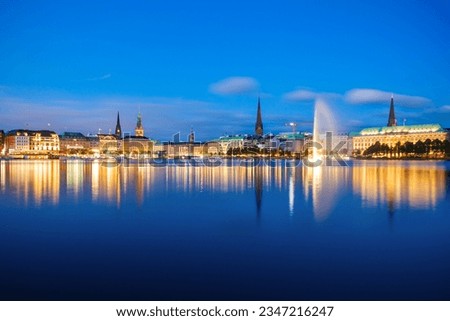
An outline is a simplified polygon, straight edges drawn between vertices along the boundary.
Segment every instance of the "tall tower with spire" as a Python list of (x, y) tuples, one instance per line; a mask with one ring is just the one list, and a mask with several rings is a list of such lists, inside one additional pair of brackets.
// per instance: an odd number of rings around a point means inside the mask
[(257, 115), (255, 126), (255, 135), (258, 136), (263, 136), (263, 126), (261, 113), (260, 98), (258, 97)]
[(115, 137), (116, 135), (119, 139), (120, 138), (122, 137), (122, 132), (120, 122), (119, 111), (117, 114), (117, 120), (115, 130)]
[(392, 94), (390, 102), (390, 109), (388, 121), (387, 125), (388, 127), (397, 126), (397, 122), (395, 117), (394, 104), (394, 99)]
[(195, 141), (195, 134), (193, 130), (193, 128), (191, 128), (190, 133), (188, 136), (188, 142), (190, 143), (194, 143)]
[(143, 137), (144, 135), (144, 130), (142, 124), (142, 119), (140, 111), (138, 114), (136, 127), (135, 128), (135, 136), (139, 137)]

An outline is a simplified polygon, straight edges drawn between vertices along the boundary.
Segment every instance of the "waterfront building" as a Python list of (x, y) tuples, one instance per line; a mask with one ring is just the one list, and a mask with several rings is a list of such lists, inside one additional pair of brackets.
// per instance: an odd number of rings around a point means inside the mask
[(114, 134), (97, 134), (98, 140), (98, 150), (99, 154), (103, 155), (108, 154), (118, 154), (119, 150), (118, 137)]
[(144, 136), (139, 136), (125, 135), (123, 139), (123, 146), (122, 150), (124, 155), (129, 156), (148, 155), (152, 155), (153, 151), (153, 142), (148, 138)]
[(58, 152), (60, 149), (59, 137), (54, 131), (44, 130), (38, 131), (33, 131), (31, 135), (30, 146), (31, 150), (35, 152)]
[(25, 153), (30, 151), (30, 138), (28, 130), (22, 130), (12, 130), (7, 133), (5, 141), (6, 143), (6, 153), (10, 155), (16, 154), (20, 154)]
[(287, 132), (283, 133), (280, 133), (274, 137), (279, 141), (278, 148), (286, 152), (297, 154), (303, 153), (305, 148), (305, 142), (309, 136), (305, 133), (301, 132)]
[(336, 145), (339, 144), (343, 143), (342, 147), (339, 150), (339, 154), (342, 155), (351, 156), (353, 151), (352, 140), (349, 133), (335, 133), (337, 134), (333, 134), (332, 141), (332, 149), (335, 149)]
[(186, 142), (180, 140), (180, 132), (173, 136), (173, 141), (161, 142), (154, 144), (153, 148), (153, 152), (157, 157), (178, 158), (183, 158), (200, 157), (208, 153), (208, 143), (198, 142), (195, 141), (195, 135), (193, 130), (191, 129)]
[(6, 152), (11, 155), (55, 155), (59, 154), (60, 147), (59, 136), (54, 131), (44, 130), (37, 130), (39, 131), (30, 130), (16, 129), (8, 132), (6, 136)]
[[(323, 133), (319, 134), (318, 142), (321, 144), (323, 149), (325, 153), (330, 154), (336, 153), (342, 156), (343, 155), (348, 156), (352, 154), (352, 141), (351, 137), (353, 137), (349, 133), (331, 132), (329, 138), (327, 138), (328, 133)], [(306, 140), (313, 140), (312, 134), (309, 135)], [(351, 134), (354, 135), (355, 133)]]
[(94, 157), (99, 157), (100, 155), (100, 142), (99, 138), (97, 134), (88, 134), (86, 137), (87, 140), (89, 144), (89, 146), (88, 148), (89, 154), (93, 154)]
[(91, 143), (88, 137), (87, 137), (81, 133), (77, 132), (64, 132), (59, 136), (60, 144), (60, 149), (62, 154), (77, 154), (81, 153), (84, 154), (90, 152), (91, 148)]
[(164, 143), (158, 142), (160, 141), (155, 141), (153, 145), (153, 156), (158, 158), (165, 157), (166, 155), (164, 151)]
[(121, 150), (123, 154), (129, 157), (133, 157), (141, 155), (152, 155), (153, 151), (153, 143), (148, 137), (144, 136), (144, 132), (141, 113), (139, 111), (138, 115), (135, 130), (135, 135), (126, 134), (121, 142), (122, 144)]
[(207, 153), (207, 144), (200, 142), (196, 142), (192, 143), (179, 141), (181, 142), (163, 142), (159, 148), (158, 147), (159, 152), (159, 156), (162, 156), (170, 158), (183, 158), (200, 157)]
[(222, 136), (217, 139), (208, 142), (208, 154), (218, 154), (223, 155), (227, 154), (229, 150), (234, 149), (242, 149), (244, 146), (244, 142), (248, 136), (242, 135), (229, 135), (227, 136)]
[(386, 145), (391, 149), (405, 144), (406, 143), (410, 143), (415, 144), (420, 141), (425, 143), (428, 140), (432, 142), (436, 140), (442, 141), (442, 142), (449, 139), (449, 132), (443, 128), (438, 124), (423, 124), (421, 125), (398, 126), (384, 127), (376, 127), (366, 128), (357, 133), (353, 138), (353, 150), (355, 154), (362, 154), (371, 146), (376, 144), (377, 142), (382, 145)]
[[(383, 127), (375, 127), (365, 128), (358, 132), (352, 134), (352, 147), (354, 156), (364, 155), (371, 146), (384, 146), (379, 148), (383, 155), (389, 153), (389, 156), (401, 156), (414, 153), (414, 148), (407, 147), (420, 143), (430, 145), (443, 143), (449, 139), (449, 131), (443, 128), (438, 124), (429, 124), (407, 125), (397, 126), (397, 122), (395, 118), (394, 103), (394, 99), (391, 97), (390, 110), (387, 126)], [(432, 154), (431, 146), (425, 153)]]
[(278, 136), (271, 133), (264, 136), (264, 148), (270, 151), (277, 150), (280, 148), (280, 144), (281, 142)]
[(211, 140), (213, 141), (208, 141), (205, 145), (203, 150), (205, 155), (214, 156), (221, 154), (225, 154), (220, 152), (221, 148), (217, 140)]
[(5, 151), (4, 150), (5, 132), (2, 130), (0, 130), (0, 154), (4, 154)]

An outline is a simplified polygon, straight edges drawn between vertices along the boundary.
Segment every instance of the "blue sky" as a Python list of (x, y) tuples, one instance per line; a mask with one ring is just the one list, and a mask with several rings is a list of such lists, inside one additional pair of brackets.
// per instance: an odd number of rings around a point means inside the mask
[(123, 131), (134, 130), (137, 112), (141, 110), (146, 135), (158, 139), (168, 139), (179, 130), (184, 137), (193, 126), (199, 139), (210, 139), (224, 134), (253, 133), (256, 114), (257, 96), (261, 96), (265, 132), (287, 131), (286, 122), (296, 121), (300, 130), (311, 130), (315, 100), (320, 98), (328, 104), (343, 131), (355, 130), (364, 127), (386, 125), (390, 96), (394, 93), (398, 123), (412, 124), (436, 122), (450, 128), (450, 1), (445, 1), (279, 1), (101, 1), (94, 4), (86, 1), (36, 1), (2, 0), (0, 4), (0, 129), (27, 128), (38, 129), (49, 128), (57, 131), (106, 132), (114, 128), (116, 113), (120, 111)]

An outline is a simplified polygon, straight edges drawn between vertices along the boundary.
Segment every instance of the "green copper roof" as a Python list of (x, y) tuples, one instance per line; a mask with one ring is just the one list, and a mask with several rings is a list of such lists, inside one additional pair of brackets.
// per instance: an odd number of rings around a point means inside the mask
[(228, 141), (237, 140), (242, 140), (245, 138), (243, 137), (223, 137), (219, 138), (219, 141), (226, 141), (230, 140)]
[(359, 136), (360, 135), (360, 131), (357, 132), (353, 131), (351, 132), (350, 132), (348, 136), (350, 137)]
[(442, 127), (438, 124), (424, 124), (420, 125), (397, 126), (381, 127), (376, 127), (366, 128), (360, 131), (359, 135), (365, 136), (370, 135), (381, 135), (385, 134), (389, 135), (396, 134), (412, 134), (416, 133), (435, 132), (440, 132), (444, 131)]
[(300, 139), (304, 139), (305, 136), (304, 133), (297, 132), (293, 133), (294, 132), (289, 132), (287, 133), (281, 133), (276, 136), (276, 137), (280, 139), (293, 140)]
[(244, 136), (238, 135), (236, 136), (224, 136), (220, 137), (217, 139), (211, 140), (211, 142), (215, 142), (232, 141), (243, 140), (247, 137)]

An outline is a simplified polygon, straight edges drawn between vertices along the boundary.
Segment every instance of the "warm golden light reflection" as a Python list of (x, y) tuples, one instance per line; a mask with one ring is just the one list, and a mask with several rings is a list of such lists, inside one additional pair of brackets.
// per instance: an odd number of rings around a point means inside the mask
[(0, 191), (3, 192), (5, 191), (6, 187), (6, 163), (1, 161), (0, 162)]
[(32, 205), (39, 206), (44, 202), (55, 204), (59, 203), (60, 183), (60, 165), (59, 161), (15, 161), (13, 162), (2, 163), (1, 176), (2, 192), (6, 190), (14, 192), (17, 202), (26, 206), (32, 201)]
[(79, 160), (73, 161), (67, 161), (66, 166), (66, 179), (67, 193), (73, 195), (75, 199), (79, 197), (80, 191), (81, 193), (83, 189), (84, 175), (84, 162)]
[(120, 171), (121, 167), (117, 166), (100, 166), (100, 195), (105, 198), (110, 204), (115, 202), (120, 205), (121, 194), (120, 196), (121, 182)]
[(441, 199), (445, 197), (446, 181), (446, 171), (434, 164), (420, 165), (414, 165), (406, 167), (404, 165), (392, 163), (384, 166), (379, 166), (373, 165), (353, 168), (353, 187), (354, 193), (361, 195), (363, 206), (375, 206), (380, 203), (386, 203), (391, 207), (400, 204), (406, 204), (412, 208), (423, 209), (429, 209), (434, 208), (437, 202)]
[[(352, 193), (360, 196), (363, 207), (385, 205), (391, 211), (401, 205), (416, 209), (432, 209), (446, 194), (446, 169), (437, 163), (421, 163), (413, 166), (404, 162), (365, 162), (353, 167), (329, 166), (311, 167), (303, 166), (291, 167), (277, 161), (271, 165), (255, 166), (251, 163), (228, 163), (218, 167), (198, 166), (107, 166), (99, 161), (73, 161), (30, 160), (0, 162), (0, 194), (12, 194), (18, 204), (39, 206), (45, 203), (58, 204), (61, 194), (70, 199), (79, 200), (87, 196), (95, 203), (111, 204), (121, 208), (123, 200), (134, 200), (139, 207), (144, 206), (146, 196), (155, 192), (180, 192), (188, 194), (200, 193), (206, 191), (213, 193), (242, 193), (255, 192), (250, 200), (255, 201), (257, 215), (261, 213), (264, 198), (270, 198), (272, 192), (280, 192), (286, 203), (284, 211), (292, 215), (302, 207), (311, 208), (315, 219), (322, 222), (333, 212), (344, 195)], [(298, 198), (298, 193), (303, 193), (304, 199)]]
[(99, 194), (99, 188), (100, 180), (99, 171), (100, 164), (98, 161), (94, 161), (91, 165), (91, 182), (92, 200), (94, 201), (98, 200)]
[(311, 167), (303, 166), (302, 169), (305, 200), (311, 200), (315, 219), (318, 221), (323, 221), (329, 216), (335, 207), (341, 195), (346, 190), (349, 170), (352, 170), (347, 167), (337, 166), (325, 166)]
[[(273, 174), (270, 167), (266, 166), (257, 166), (259, 167), (250, 166), (246, 167), (237, 165), (238, 166), (196, 167), (189, 166), (183, 167), (172, 166), (165, 169), (165, 175), (166, 189), (170, 187), (186, 192), (201, 191), (205, 189), (220, 192), (242, 192), (247, 189), (254, 188), (256, 176), (262, 177), (262, 181), (268, 184), (270, 178)], [(155, 175), (163, 174), (160, 169), (150, 168)], [(169, 186), (173, 184), (176, 186)]]

